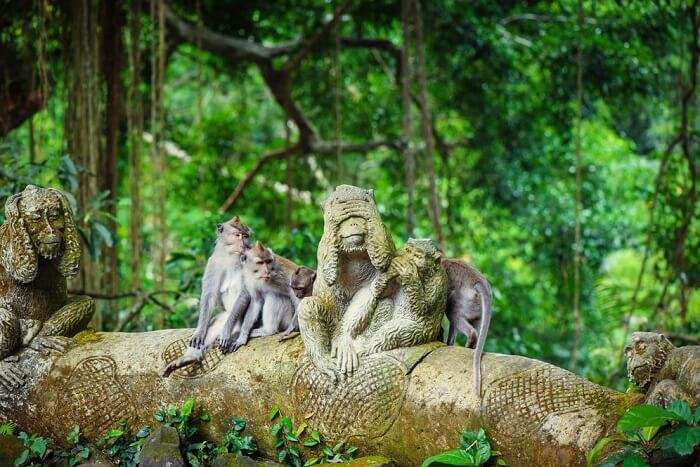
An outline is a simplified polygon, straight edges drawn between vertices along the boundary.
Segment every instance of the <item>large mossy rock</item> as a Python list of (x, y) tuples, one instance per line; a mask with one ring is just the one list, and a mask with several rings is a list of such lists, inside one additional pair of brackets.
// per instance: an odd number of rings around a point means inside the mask
[(192, 330), (168, 330), (146, 333), (106, 333), (79, 336), (77, 345), (65, 354), (53, 359), (27, 349), (20, 354), (20, 364), (31, 373), (26, 389), (18, 392), (9, 407), (0, 411), (0, 419), (12, 421), (29, 430), (63, 440), (73, 425), (79, 424), (87, 437), (94, 440), (124, 417), (135, 426), (154, 423), (152, 416), (156, 410), (193, 397), (212, 414), (208, 435), (220, 440), (232, 415), (248, 420), (247, 430), (258, 439), (263, 456), (275, 458), (268, 414), (272, 407), (319, 430), (329, 442), (345, 440), (359, 447), (361, 453), (383, 455), (407, 466), (419, 465), (424, 458), (457, 445), (461, 430), (484, 426), (496, 449), (502, 452), (509, 465), (585, 465), (585, 453), (613, 427), (633, 398), (599, 386), (569, 372), (542, 362), (517, 356), (485, 354), (483, 360), (483, 395), (478, 399), (472, 388), (472, 350), (458, 347), (446, 347), (438, 343), (369, 356), (351, 379), (336, 384), (317, 371), (307, 358), (300, 338), (279, 342), (275, 337), (258, 339), (231, 355), (224, 356), (217, 350), (210, 352), (203, 364), (181, 369), (165, 380), (158, 375), (164, 364), (182, 353)]

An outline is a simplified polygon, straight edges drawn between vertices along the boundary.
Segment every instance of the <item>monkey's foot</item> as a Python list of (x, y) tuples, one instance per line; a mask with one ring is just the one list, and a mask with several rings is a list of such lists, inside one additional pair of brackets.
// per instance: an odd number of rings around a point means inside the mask
[(66, 351), (71, 345), (73, 341), (69, 338), (58, 336), (40, 336), (33, 339), (28, 347), (44, 355), (48, 355), (53, 352), (58, 353), (65, 353)]
[(200, 349), (204, 346), (206, 337), (206, 331), (196, 330), (190, 339), (189, 343), (189, 347)]
[(238, 338), (234, 340), (233, 337), (219, 338), (218, 343), (220, 349), (222, 353), (226, 354), (234, 352), (243, 346), (247, 344), (247, 339), (242, 338), (240, 335)]
[(301, 334), (300, 333), (299, 331), (295, 331), (291, 330), (293, 331), (285, 331), (282, 333), (280, 335), (278, 342), (282, 342), (296, 337)]
[(27, 374), (19, 365), (19, 364), (11, 360), (6, 359), (0, 363), (0, 400), (5, 400), (10, 396), (15, 393), (18, 389), (24, 385)]

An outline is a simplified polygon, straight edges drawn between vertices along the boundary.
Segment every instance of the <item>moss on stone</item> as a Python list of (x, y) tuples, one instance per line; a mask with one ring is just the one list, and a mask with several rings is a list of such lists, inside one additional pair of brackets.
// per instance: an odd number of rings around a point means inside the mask
[(88, 329), (79, 333), (74, 337), (74, 341), (77, 346), (81, 346), (90, 343), (95, 343), (103, 341), (103, 336), (98, 332), (97, 332), (92, 329)]

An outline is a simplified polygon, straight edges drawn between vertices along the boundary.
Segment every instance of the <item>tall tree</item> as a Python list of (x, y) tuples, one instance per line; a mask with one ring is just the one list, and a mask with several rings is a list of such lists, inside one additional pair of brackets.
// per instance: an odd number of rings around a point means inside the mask
[(415, 156), (411, 143), (413, 130), (412, 129), (411, 85), (412, 71), (410, 53), (413, 32), (412, 27), (412, 0), (402, 0), (401, 6), (402, 28), (403, 41), (401, 50), (400, 73), (401, 101), (402, 116), (401, 141), (405, 170), (406, 210), (406, 237), (412, 237), (414, 233), (415, 221), (415, 209), (414, 205), (415, 187)]

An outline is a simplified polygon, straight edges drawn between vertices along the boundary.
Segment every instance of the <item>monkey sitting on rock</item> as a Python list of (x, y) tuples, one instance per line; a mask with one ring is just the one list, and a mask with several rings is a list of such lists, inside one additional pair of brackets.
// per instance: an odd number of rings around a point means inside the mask
[[(312, 295), (314, 282), (316, 278), (316, 271), (310, 268), (302, 266), (297, 268), (292, 275), (290, 282), (290, 286), (295, 296), (299, 300)], [(291, 323), (288, 329), (283, 332), (280, 341), (286, 340), (296, 336), (299, 330), (298, 310), (298, 306), (297, 306)]]

